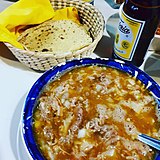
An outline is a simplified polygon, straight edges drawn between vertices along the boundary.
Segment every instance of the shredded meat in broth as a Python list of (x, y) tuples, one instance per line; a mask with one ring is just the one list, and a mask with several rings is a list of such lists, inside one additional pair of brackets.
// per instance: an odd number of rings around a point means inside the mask
[(138, 133), (143, 133), (158, 139), (160, 136), (160, 125), (156, 113), (156, 103), (153, 97), (141, 82), (135, 78), (121, 71), (109, 67), (99, 66), (87, 66), (85, 67), (77, 68), (61, 76), (57, 79), (47, 85), (39, 97), (33, 118), (33, 128), (36, 141), (42, 153), (47, 160), (123, 160), (149, 160), (154, 159), (155, 151), (147, 145), (140, 142), (136, 138)]

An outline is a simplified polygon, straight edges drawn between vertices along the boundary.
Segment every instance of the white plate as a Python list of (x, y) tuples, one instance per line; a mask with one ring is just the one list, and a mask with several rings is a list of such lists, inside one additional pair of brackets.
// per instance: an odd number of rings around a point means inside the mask
[(33, 160), (27, 149), (23, 138), (22, 129), (22, 121), (23, 111), (25, 103), (26, 97), (29, 94), (25, 94), (22, 100), (23, 100), (23, 101), (20, 106), (18, 110), (18, 116), (17, 114), (14, 116), (18, 117), (17, 119), (18, 121), (16, 122), (17, 126), (17, 130), (16, 149), (17, 153), (16, 153), (18, 160)]
[(22, 128), (20, 123), (17, 134), (17, 150), (18, 160), (32, 160), (32, 158), (28, 152), (25, 145), (24, 141), (22, 137), (23, 136), (22, 133)]

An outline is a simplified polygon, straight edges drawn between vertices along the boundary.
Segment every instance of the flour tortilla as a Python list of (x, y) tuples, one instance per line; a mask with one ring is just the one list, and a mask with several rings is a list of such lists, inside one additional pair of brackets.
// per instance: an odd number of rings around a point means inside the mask
[(35, 27), (28, 29), (22, 33), (18, 39), (19, 42), (26, 48), (31, 51), (48, 53), (52, 53), (56, 54), (68, 52), (77, 50), (87, 46), (92, 43), (92, 39), (88, 33), (87, 32), (83, 25), (80, 25), (70, 20), (59, 20), (55, 21), (52, 20), (45, 22)]

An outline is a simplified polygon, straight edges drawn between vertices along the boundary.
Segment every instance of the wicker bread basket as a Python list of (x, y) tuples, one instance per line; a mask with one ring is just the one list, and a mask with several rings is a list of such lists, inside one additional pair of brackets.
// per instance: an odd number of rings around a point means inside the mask
[(59, 55), (59, 56), (52, 54), (46, 54), (39, 52), (35, 52), (26, 50), (22, 50), (14, 47), (11, 44), (5, 43), (6, 45), (20, 62), (33, 69), (43, 71), (47, 70), (52, 67), (62, 62), (65, 62), (72, 59), (77, 58), (89, 57), (96, 47), (97, 44), (102, 37), (104, 29), (104, 19), (101, 13), (92, 5), (91, 4), (80, 1), (74, 0), (76, 1), (62, 0), (51, 0), (51, 3), (54, 9), (60, 9), (66, 7), (73, 6), (77, 8), (79, 13), (80, 18), (83, 24), (87, 25), (91, 34), (93, 38), (93, 42), (88, 46), (79, 50), (73, 52), (69, 52), (64, 54), (66, 56)]

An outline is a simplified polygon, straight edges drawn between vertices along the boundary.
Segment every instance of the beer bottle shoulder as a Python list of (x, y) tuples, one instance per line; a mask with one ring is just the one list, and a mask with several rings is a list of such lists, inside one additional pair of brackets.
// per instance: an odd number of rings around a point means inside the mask
[(138, 1), (137, 0), (129, 0), (125, 2), (123, 6), (123, 11), (129, 16), (136, 19), (143, 20), (147, 21), (156, 17), (159, 19), (160, 19), (160, 5), (159, 8), (153, 8), (153, 6), (148, 7), (150, 6), (148, 6), (146, 7), (147, 4), (146, 4), (143, 6), (139, 4), (143, 4), (141, 3), (145, 1), (139, 1), (137, 2), (139, 3), (134, 3)]

